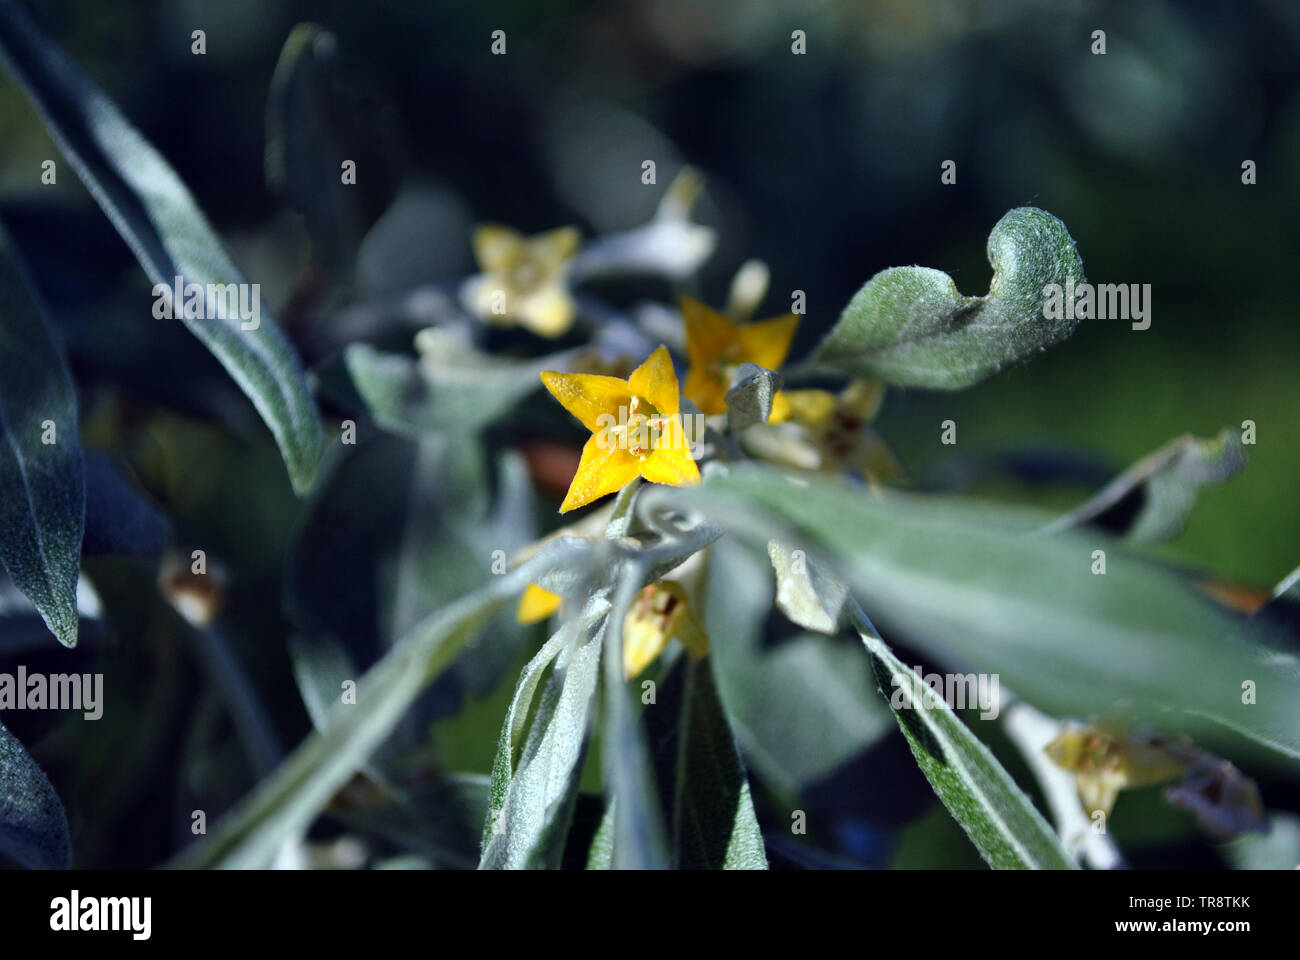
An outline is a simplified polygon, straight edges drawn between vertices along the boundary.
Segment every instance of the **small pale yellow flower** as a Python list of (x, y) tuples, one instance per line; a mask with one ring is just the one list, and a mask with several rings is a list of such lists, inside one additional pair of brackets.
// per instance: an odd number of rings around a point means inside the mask
[(849, 470), (859, 472), (870, 478), (896, 481), (905, 478), (905, 472), (885, 443), (867, 424), (876, 417), (886, 389), (882, 383), (864, 380), (853, 380), (837, 395), (823, 390), (809, 389), (784, 391), (789, 410), (787, 422), (773, 428), (754, 427), (745, 439), (746, 446), (758, 455), (801, 468), (828, 471)]
[(560, 510), (563, 514), (619, 490), (639, 476), (653, 482), (677, 486), (698, 484), (701, 478), (680, 418), (679, 384), (666, 347), (661, 346), (625, 380), (614, 377), (546, 371), (540, 375), (545, 386), (565, 408), (593, 433), (583, 450), (579, 465)]
[(472, 240), (475, 257), (483, 274), (473, 280), (468, 291), (469, 306), (482, 318), (493, 323), (508, 325), (518, 324), (544, 337), (555, 338), (567, 332), (574, 320), (575, 306), (567, 285), (568, 265), (580, 245), (580, 234), (575, 228), (566, 226), (527, 239), (511, 228), (486, 223), (475, 230)]
[[(738, 325), (721, 313), (692, 298), (682, 297), (681, 304), (686, 336), (686, 350), (690, 366), (682, 393), (706, 415), (722, 414), (727, 410), (726, 397), (737, 369), (742, 363), (751, 362), (770, 370), (777, 370), (787, 357), (800, 317), (792, 314), (757, 322)], [(783, 392), (778, 392), (774, 399), (770, 422), (780, 422), (789, 416), (788, 402)]]
[(694, 659), (707, 656), (709, 646), (707, 634), (692, 611), (686, 591), (680, 583), (673, 581), (660, 581), (644, 588), (630, 608), (624, 623), (623, 645), (624, 675), (629, 679), (638, 675), (665, 650), (671, 641), (677, 640)]
[(1109, 815), (1120, 790), (1145, 786), (1173, 779), (1186, 773), (1195, 760), (1195, 748), (1185, 739), (1145, 739), (1126, 737), (1098, 725), (1065, 731), (1043, 749), (1058, 766), (1075, 773), (1080, 800), (1090, 817), (1099, 811)]
[[(629, 610), (624, 622), (623, 644), (624, 676), (629, 679), (639, 674), (664, 651), (673, 639), (682, 644), (690, 656), (700, 658), (707, 655), (709, 647), (707, 634), (692, 611), (685, 588), (677, 581), (661, 581), (643, 588)], [(529, 624), (546, 619), (558, 610), (561, 604), (562, 597), (531, 583), (521, 598), (516, 617), (520, 623)]]

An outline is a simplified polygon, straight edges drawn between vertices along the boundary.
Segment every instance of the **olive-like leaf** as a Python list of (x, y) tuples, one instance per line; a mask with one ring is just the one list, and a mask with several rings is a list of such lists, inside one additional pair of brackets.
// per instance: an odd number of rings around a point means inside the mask
[(1081, 505), (1043, 527), (1042, 532), (1051, 533), (1081, 524), (1092, 523), (1134, 542), (1149, 543), (1172, 539), (1181, 533), (1202, 487), (1227, 480), (1245, 465), (1246, 457), (1239, 433), (1226, 427), (1216, 438), (1204, 440), (1188, 435), (1176, 438), (1131, 466)]
[[(649, 747), (632, 705), (623, 674), (623, 626), (636, 593), (646, 581), (644, 568), (633, 562), (623, 564), (612, 609), (604, 624), (604, 711), (602, 717), (602, 755), (608, 804), (613, 813), (613, 827), (611, 867), (615, 869), (661, 869), (669, 863), (663, 818), (658, 803)], [(634, 488), (632, 493), (619, 495), (608, 536), (613, 535), (625, 513), (630, 521), (635, 499)]]
[[(555, 634), (523, 672), (504, 723), (494, 761), (480, 867), (484, 869), (557, 867), (563, 854), (564, 840), (573, 811), (598, 682), (602, 637), (600, 627), (609, 611), (609, 602), (597, 596)], [(535, 710), (530, 709), (542, 676), (553, 661), (554, 665)]]
[(28, 292), (18, 266), (10, 256), (7, 237), (0, 230), (0, 561), (13, 583), (33, 602), (50, 631), (66, 647), (76, 646), (78, 627), (76, 593), (85, 520), (85, 476), (77, 422), (77, 403), (72, 381), (39, 311)]
[[(958, 660), (970, 669), (990, 673), (1044, 712), (1057, 716), (1105, 715), (1119, 701), (1155, 728), (1188, 735), (1223, 755), (1262, 745), (1294, 762), (1300, 755), (1300, 678), (1267, 623), (1246, 623), (1217, 608), (1177, 573), (1125, 554), (1120, 544), (1095, 532), (1067, 530), (1052, 536), (1029, 536), (1042, 515), (991, 504), (894, 493), (876, 494), (830, 479), (793, 477), (760, 465), (732, 465), (725, 471), (710, 471), (700, 489), (674, 491), (679, 500), (700, 498), (715, 519), (760, 544), (772, 537), (831, 558), (830, 572), (842, 577), (876, 622), (939, 660)], [(654, 507), (659, 491), (650, 490), (642, 500), (646, 510)]]
[(64, 868), (69, 865), (70, 849), (67, 823), (62, 804), (47, 778), (19, 741), (0, 722), (0, 852), (26, 867), (37, 869)]
[[(131, 249), (155, 286), (155, 297), (170, 304), (173, 312), (222, 364), (252, 402), (275, 437), (296, 491), (304, 492), (310, 485), (324, 446), (324, 432), (298, 357), (267, 310), (258, 308), (255, 319), (229, 309), (229, 292), (238, 291), (245, 282), (176, 172), (127, 120), (94, 82), (41, 33), (18, 4), (0, 2), (0, 56), (27, 93), (52, 136)], [(161, 290), (173, 290), (178, 277), (182, 286), (197, 284), (203, 290), (201, 317), (190, 316), (190, 292), (183, 292), (184, 303)]]
[(358, 680), (355, 704), (335, 703), (321, 733), (313, 733), (264, 781), (220, 821), (207, 837), (182, 852), (171, 865), (189, 868), (261, 868), (270, 863), (284, 842), (300, 834), (399, 723), (419, 694), (433, 682), (511, 596), (519, 594), (530, 581), (553, 587), (548, 571), (558, 566), (578, 563), (589, 548), (573, 541), (555, 541), (513, 571), (491, 579), (483, 587), (427, 616)]
[(710, 658), (698, 660), (681, 657), (659, 685), (654, 706), (647, 708), (646, 720), (662, 791), (670, 805), (675, 867), (682, 869), (767, 869), (765, 845), (753, 805), (748, 779), (726, 714), (716, 688)]
[(837, 324), (812, 356), (811, 366), (898, 385), (946, 389), (965, 388), (1070, 336), (1078, 321), (1064, 316), (1054, 319), (1044, 316), (1048, 285), (1083, 281), (1083, 265), (1066, 226), (1054, 216), (1037, 208), (1023, 207), (1010, 210), (991, 231), (986, 249), (994, 274), (988, 295), (961, 296), (951, 277), (942, 271), (920, 267), (892, 267), (873, 276), (850, 301)]
[(1053, 830), (988, 749), (916, 673), (896, 658), (865, 617), (858, 615), (855, 622), (870, 657), (882, 693), (894, 709), (896, 719), (918, 763), (941, 801), (962, 827), (988, 864), (996, 869), (1072, 869), (1077, 866), (1061, 846)]

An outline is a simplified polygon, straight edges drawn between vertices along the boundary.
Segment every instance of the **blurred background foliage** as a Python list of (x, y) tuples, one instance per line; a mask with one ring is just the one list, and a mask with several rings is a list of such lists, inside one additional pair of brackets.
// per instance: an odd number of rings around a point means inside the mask
[[(1248, 467), (1226, 484), (1206, 489), (1183, 537), (1154, 554), (1250, 586), (1268, 588), (1296, 565), (1300, 532), (1300, 353), (1293, 279), (1300, 243), (1294, 220), (1300, 195), (1300, 7), (1289, 0), (1214, 3), (904, 0), (818, 2), (655, 0), (639, 3), (459, 3), (214, 0), (42, 0), (28, 9), (175, 167), (311, 366), (342, 340), (319, 328), (319, 312), (298, 309), (308, 251), (305, 226), (268, 188), (264, 172), (266, 97), (281, 48), (295, 23), (314, 20), (336, 35), (340, 91), (356, 106), (345, 149), (358, 163), (357, 302), (456, 281), (473, 269), (469, 231), (485, 219), (533, 232), (572, 222), (587, 236), (637, 226), (651, 216), (663, 190), (640, 184), (641, 161), (656, 159), (661, 186), (687, 161), (708, 177), (697, 219), (719, 228), (720, 243), (695, 292), (718, 306), (739, 263), (756, 256), (771, 264), (772, 292), (760, 315), (786, 311), (790, 290), (805, 290), (809, 309), (791, 357), (804, 355), (866, 278), (889, 265), (920, 264), (948, 271), (966, 295), (987, 290), (984, 238), (1007, 208), (1032, 203), (1069, 225), (1091, 281), (1153, 285), (1152, 328), (1134, 333), (1124, 321), (1084, 321), (1073, 339), (1027, 364), (960, 393), (891, 390), (876, 425), (922, 487), (952, 487), (1060, 508), (1074, 504), (1112, 473), (1185, 431), (1205, 437), (1250, 418), (1259, 429)], [(86, 445), (113, 450), (171, 520), (176, 544), (201, 546), (229, 572), (221, 631), (242, 659), (286, 746), (310, 729), (286, 654), (285, 558), (303, 517), (269, 437), (212, 358), (179, 326), (144, 316), (150, 285), (8, 76), (0, 76), (0, 216), (39, 270), (79, 386)], [(152, 866), (189, 839), (189, 810), (235, 800), (255, 776), (191, 648), (193, 628), (150, 599), (152, 575), (130, 559), (88, 562), (113, 626), (112, 637), (68, 652), (49, 642), (25, 655), (29, 670), (103, 670), (111, 709), (94, 726), (20, 713), (4, 719), (49, 773), (68, 809), (78, 865)], [(933, 798), (897, 734), (888, 735), (805, 794), (827, 864), (978, 865), (979, 861)], [(513, 676), (485, 690), (463, 671), (440, 681), (419, 717), (430, 724), (429, 769), (486, 772)], [(378, 547), (345, 537), (333, 550), (364, 574)], [(1081, 467), (1072, 486), (1034, 482), (1063, 460)], [(515, 446), (527, 412), (490, 435), (494, 450)], [(1168, 814), (1154, 845), (1185, 842), (1191, 829)], [(387, 507), (383, 469), (350, 480)], [(1018, 474), (979, 468), (1010, 453), (1026, 465)], [(668, 292), (654, 287), (609, 292), (615, 303)], [(939, 445), (940, 422), (957, 421), (958, 447)], [(59, 159), (58, 185), (40, 184), (41, 161)], [(507, 31), (508, 55), (488, 54), (494, 29)], [(793, 29), (807, 31), (807, 55), (790, 55)], [(1092, 30), (1106, 30), (1108, 54), (1090, 54)], [(940, 185), (940, 164), (957, 161), (957, 185)], [(1240, 183), (1244, 159), (1257, 162), (1259, 185)], [(207, 55), (191, 54), (192, 30), (206, 30)], [(558, 495), (537, 512), (548, 527)], [(1193, 843), (1185, 862), (1212, 857)]]

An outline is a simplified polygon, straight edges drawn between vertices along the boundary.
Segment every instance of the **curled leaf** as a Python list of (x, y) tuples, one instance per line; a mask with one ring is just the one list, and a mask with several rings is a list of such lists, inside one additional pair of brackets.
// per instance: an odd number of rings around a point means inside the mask
[(994, 274), (988, 295), (971, 297), (960, 295), (950, 275), (938, 270), (920, 267), (894, 267), (878, 273), (859, 290), (812, 358), (812, 366), (899, 385), (946, 389), (965, 388), (1070, 336), (1078, 322), (1070, 318), (1049, 319), (1044, 316), (1045, 286), (1083, 281), (1083, 265), (1068, 230), (1058, 218), (1035, 207), (1011, 209), (994, 227), (988, 239), (987, 252)]
[(1135, 463), (1080, 506), (1043, 527), (1041, 532), (1050, 533), (1086, 523), (1093, 523), (1136, 542), (1149, 543), (1172, 539), (1181, 532), (1202, 487), (1227, 480), (1245, 465), (1246, 458), (1238, 433), (1226, 427), (1216, 438), (1203, 440), (1190, 435), (1179, 437)]

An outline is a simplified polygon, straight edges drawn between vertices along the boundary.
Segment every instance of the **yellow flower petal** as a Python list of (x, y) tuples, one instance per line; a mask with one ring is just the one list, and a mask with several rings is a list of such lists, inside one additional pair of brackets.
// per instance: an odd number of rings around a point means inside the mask
[(836, 411), (837, 401), (835, 396), (827, 391), (814, 389), (782, 391), (789, 406), (791, 417), (805, 426), (820, 428), (829, 424)]
[(599, 422), (601, 415), (606, 414), (617, 417), (620, 407), (627, 407), (630, 403), (631, 394), (627, 381), (614, 377), (589, 374), (573, 374), (550, 371), (540, 373), (541, 380), (556, 399), (590, 431), (597, 433), (609, 424)]
[(475, 229), (472, 239), (472, 245), (475, 257), (481, 269), (488, 272), (506, 272), (516, 264), (524, 252), (524, 241), (520, 234), (511, 228), (496, 224), (484, 224)]
[(628, 384), (632, 393), (644, 398), (654, 405), (661, 414), (675, 416), (679, 411), (679, 385), (670, 355), (666, 347), (661, 345), (629, 376)]
[(773, 397), (772, 408), (770, 413), (768, 422), (773, 423), (780, 423), (789, 419), (791, 415), (791, 407), (790, 402), (783, 391), (778, 391)]
[(548, 618), (559, 609), (562, 600), (561, 596), (546, 590), (534, 584), (529, 584), (521, 597), (516, 614), (517, 621), (522, 624), (533, 624)]
[(692, 366), (708, 366), (719, 356), (726, 347), (736, 341), (737, 327), (723, 315), (697, 300), (683, 296), (680, 303), (686, 334), (686, 352)]
[(682, 394), (698, 407), (701, 412), (709, 416), (726, 412), (727, 406), (725, 400), (727, 390), (719, 379), (702, 366), (692, 365), (687, 374)]
[(598, 432), (590, 438), (584, 447), (579, 466), (560, 509), (561, 513), (568, 512), (621, 489), (637, 477), (640, 473), (638, 460), (624, 448), (606, 446)]
[(566, 287), (557, 282), (549, 283), (522, 297), (516, 297), (517, 301), (512, 312), (516, 315), (520, 324), (538, 335), (554, 339), (567, 332), (572, 325), (575, 313), (575, 304)]
[(665, 580), (644, 587), (629, 610), (624, 622), (623, 639), (623, 662), (625, 678), (629, 679), (639, 674), (665, 650), (670, 641), (677, 640), (696, 660), (708, 654), (708, 636), (692, 611), (686, 589), (678, 582)]
[(700, 483), (699, 469), (691, 455), (682, 424), (678, 416), (673, 416), (661, 429), (659, 442), (655, 449), (638, 463), (640, 475), (651, 482), (677, 486), (694, 485)]
[(573, 227), (562, 227), (535, 236), (526, 241), (529, 255), (548, 272), (555, 272), (576, 253), (581, 241), (580, 231)]
[(789, 314), (784, 316), (741, 326), (737, 331), (743, 359), (757, 364), (769, 370), (777, 370), (785, 360), (799, 322), (799, 315)]

